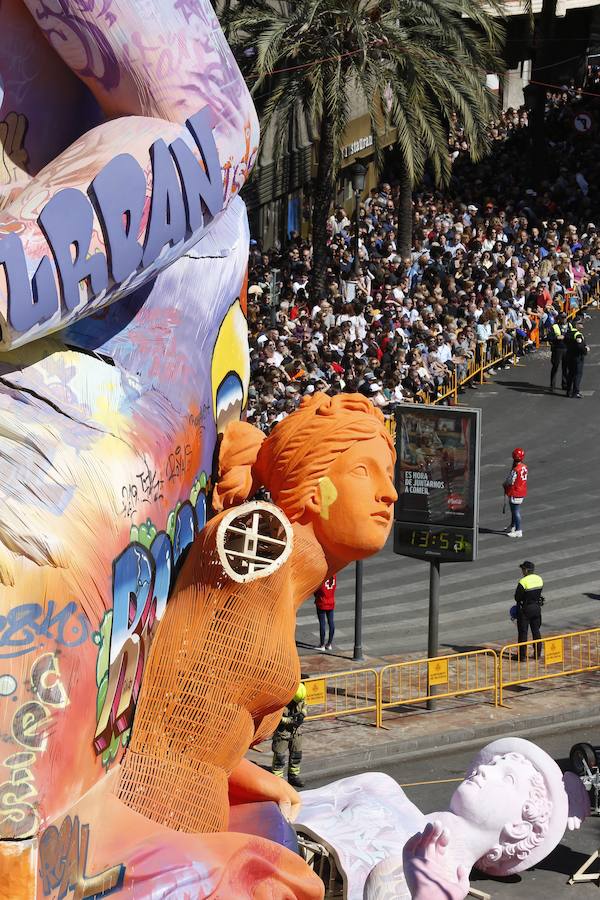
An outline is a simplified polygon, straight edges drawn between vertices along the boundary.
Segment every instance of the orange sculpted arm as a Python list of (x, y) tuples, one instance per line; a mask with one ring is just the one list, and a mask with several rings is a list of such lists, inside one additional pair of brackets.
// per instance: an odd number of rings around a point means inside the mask
[(243, 803), (271, 801), (278, 803), (283, 814), (289, 821), (294, 821), (299, 811), (301, 804), (300, 795), (284, 780), (263, 769), (246, 759), (242, 759), (229, 777), (229, 800), (232, 805)]
[(275, 712), (264, 716), (256, 728), (254, 738), (251, 745), (253, 746), (271, 737), (275, 731), (280, 721), (283, 711), (283, 707)]

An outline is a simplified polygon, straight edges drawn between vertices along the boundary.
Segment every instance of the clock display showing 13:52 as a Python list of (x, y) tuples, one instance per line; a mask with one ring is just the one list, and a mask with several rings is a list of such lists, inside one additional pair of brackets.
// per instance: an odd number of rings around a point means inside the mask
[(395, 523), (395, 551), (406, 555), (421, 558), (436, 557), (442, 560), (451, 561), (468, 561), (473, 559), (473, 536), (469, 530), (450, 527), (420, 527)]
[(410, 543), (414, 546), (424, 549), (436, 549), (458, 553), (462, 553), (471, 549), (471, 545), (465, 534), (453, 533), (446, 531), (432, 532), (426, 529), (413, 529), (411, 532)]

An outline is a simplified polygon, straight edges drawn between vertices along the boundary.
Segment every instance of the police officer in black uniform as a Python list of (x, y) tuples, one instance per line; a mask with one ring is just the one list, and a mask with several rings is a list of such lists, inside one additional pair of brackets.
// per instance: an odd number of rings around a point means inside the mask
[(583, 334), (580, 329), (579, 319), (574, 323), (569, 323), (567, 332), (565, 337), (566, 353), (567, 384), (566, 386), (567, 396), (580, 399), (582, 396), (580, 389), (583, 371), (585, 356), (588, 351)]
[(566, 360), (566, 336), (568, 329), (567, 315), (563, 312), (560, 312), (555, 323), (551, 327), (549, 334), (551, 349), (551, 359), (550, 392), (554, 394), (555, 388), (555, 383), (557, 372), (561, 367), (561, 385), (563, 390), (566, 390), (567, 383)]
[[(517, 617), (518, 639), (519, 643), (527, 641), (528, 630), (530, 627), (533, 641), (541, 638), (540, 629), (542, 621), (541, 610), (544, 600), (542, 593), (543, 581), (541, 577), (535, 573), (535, 566), (533, 562), (526, 560), (520, 566), (522, 576), (518, 583), (515, 593), (515, 601), (517, 608)], [(535, 647), (535, 655), (538, 659), (542, 654), (543, 643), (537, 643)], [(526, 660), (526, 646), (521, 646), (519, 650), (519, 661)]]

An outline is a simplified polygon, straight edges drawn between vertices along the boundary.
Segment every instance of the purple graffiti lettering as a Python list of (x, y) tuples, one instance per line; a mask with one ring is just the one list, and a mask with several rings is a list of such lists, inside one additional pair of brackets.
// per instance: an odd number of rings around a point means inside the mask
[(207, 16), (203, 12), (200, 0), (176, 0), (175, 4), (175, 8), (181, 12), (185, 18), (187, 23), (189, 23), (191, 18), (195, 16), (199, 18), (204, 24), (210, 24)]
[[(58, 4), (48, 5), (42, 0), (36, 12), (37, 19), (42, 25), (48, 39), (59, 47), (63, 44), (67, 45), (71, 42), (77, 46), (85, 60), (79, 66), (71, 65), (80, 78), (96, 78), (107, 91), (117, 87), (120, 81), (120, 71), (118, 61), (103, 31), (103, 26), (97, 25), (86, 18), (77, 17), (70, 12), (68, 0), (58, 0)], [(100, 15), (104, 15), (109, 25), (115, 21), (115, 15), (108, 13), (109, 3), (105, 2)]]

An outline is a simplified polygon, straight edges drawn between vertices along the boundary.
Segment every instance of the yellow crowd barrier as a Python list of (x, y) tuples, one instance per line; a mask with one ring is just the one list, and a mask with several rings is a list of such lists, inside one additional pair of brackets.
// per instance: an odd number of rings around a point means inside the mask
[(481, 649), (429, 659), (425, 658), (398, 663), (383, 667), (380, 671), (380, 697), (378, 725), (382, 724), (383, 711), (391, 707), (406, 705), (421, 704), (434, 697), (438, 699), (451, 698), (475, 693), (488, 691), (492, 693), (494, 705), (497, 705), (497, 655), (493, 649)]
[(368, 668), (323, 674), (305, 679), (307, 691), (308, 721), (374, 712), (377, 728), (382, 726), (384, 710), (397, 707), (422, 704), (433, 698), (442, 699), (489, 692), (494, 705), (504, 705), (504, 692), (507, 688), (538, 681), (600, 670), (600, 627), (502, 646), (499, 651), (485, 648), (437, 657), (403, 661), (385, 666), (380, 669)]
[(600, 669), (600, 627), (582, 631), (551, 636), (542, 639), (510, 644), (502, 647), (499, 656), (498, 692), (500, 705), (503, 705), (503, 693), (505, 688), (542, 680), (560, 677)]
[(309, 678), (304, 681), (307, 691), (306, 701), (308, 706), (307, 721), (371, 712), (375, 712), (377, 719), (379, 706), (379, 679), (377, 669), (365, 668), (336, 673), (329, 673)]

